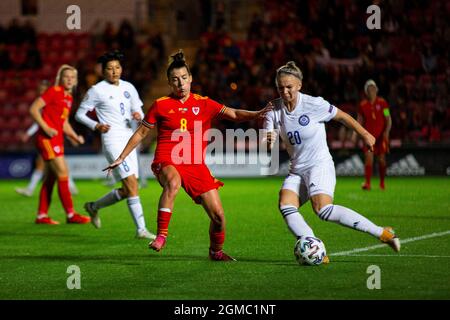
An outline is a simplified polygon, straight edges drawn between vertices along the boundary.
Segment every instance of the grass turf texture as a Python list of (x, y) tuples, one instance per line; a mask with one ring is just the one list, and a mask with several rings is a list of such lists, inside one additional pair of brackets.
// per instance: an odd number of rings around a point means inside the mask
[[(450, 235), (403, 244), (400, 256), (387, 247), (348, 256), (331, 256), (331, 264), (317, 267), (298, 266), (293, 255), (294, 240), (277, 209), (277, 196), (282, 177), (254, 179), (223, 179), (225, 184), (220, 193), (227, 220), (225, 251), (237, 259), (237, 263), (218, 263), (207, 260), (209, 239), (208, 234), (209, 220), (201, 207), (194, 204), (182, 190), (179, 194), (170, 226), (167, 246), (160, 254), (147, 249), (147, 241), (134, 239), (134, 227), (125, 201), (101, 210), (102, 228), (97, 230), (91, 225), (67, 225), (55, 190), (49, 216), (63, 223), (57, 226), (37, 225), (33, 223), (37, 206), (37, 190), (33, 198), (25, 198), (15, 193), (13, 187), (26, 185), (26, 181), (0, 181), (0, 299), (209, 299), (399, 299), (449, 299)], [(369, 192), (360, 190), (361, 178), (338, 178), (334, 202), (358, 211), (379, 225), (392, 225), (402, 239), (450, 230), (450, 186), (448, 178), (422, 177), (418, 178), (388, 178), (385, 192), (377, 189), (377, 180), (373, 181), (373, 190)], [(379, 244), (372, 236), (322, 221), (314, 215), (308, 202), (300, 211), (318, 236), (324, 241), (329, 254)], [(148, 228), (155, 232), (157, 203), (161, 190), (155, 180), (151, 180), (148, 188), (140, 190)], [(79, 195), (74, 197), (75, 208), (81, 212), (84, 201), (93, 200), (109, 191), (100, 181), (78, 181)], [(66, 286), (69, 265), (78, 265), (81, 270), (81, 290), (69, 290)], [(372, 264), (381, 268), (381, 290), (369, 290), (366, 285), (369, 275), (366, 270)]]

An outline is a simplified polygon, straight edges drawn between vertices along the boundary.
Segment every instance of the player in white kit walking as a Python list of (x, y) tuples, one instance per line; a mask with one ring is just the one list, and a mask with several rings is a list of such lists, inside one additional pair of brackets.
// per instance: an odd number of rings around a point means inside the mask
[(335, 222), (344, 226), (368, 233), (391, 246), (397, 253), (400, 249), (400, 242), (391, 227), (380, 227), (358, 213), (348, 208), (333, 204), (334, 191), (336, 182), (334, 163), (327, 145), (325, 127), (324, 122), (335, 120), (356, 131), (371, 151), (375, 143), (375, 138), (366, 130), (351, 116), (332, 105), (321, 97), (313, 97), (300, 92), (303, 76), (301, 70), (291, 61), (277, 70), (276, 79), (276, 85), (280, 98), (271, 102), (274, 107), (266, 116), (264, 127), (268, 132), (267, 136), (269, 144), (273, 145), (277, 132), (285, 144), (290, 158), (290, 171), (283, 184), (279, 196), (279, 209), (289, 229), (298, 239), (303, 236), (315, 236), (313, 232), (299, 212), (299, 207), (310, 199), (314, 211), (322, 220)]
[[(86, 94), (75, 116), (76, 120), (82, 123), (91, 129), (99, 131), (101, 135), (104, 155), (110, 164), (118, 157), (133, 133), (131, 126), (131, 121), (140, 121), (143, 117), (142, 102), (134, 86), (130, 83), (120, 79), (122, 72), (121, 62), (123, 58), (122, 54), (116, 51), (104, 54), (99, 60), (102, 65), (104, 80), (91, 87)], [(94, 202), (87, 202), (84, 207), (91, 216), (91, 220), (95, 227), (100, 228), (101, 222), (97, 210), (111, 205), (125, 198), (137, 229), (136, 238), (154, 239), (155, 235), (149, 232), (146, 227), (143, 210), (138, 193), (138, 167), (136, 151), (134, 150), (121, 165), (114, 169), (113, 173), (116, 181), (122, 180), (122, 187), (112, 191)], [(95, 109), (99, 122), (90, 119), (86, 113)]]

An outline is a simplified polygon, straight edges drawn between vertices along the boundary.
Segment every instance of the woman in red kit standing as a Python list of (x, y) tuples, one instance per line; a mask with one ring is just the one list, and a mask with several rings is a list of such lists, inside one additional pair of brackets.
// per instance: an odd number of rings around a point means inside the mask
[(45, 171), (44, 178), (40, 192), (38, 212), (35, 222), (38, 224), (47, 224), (54, 225), (60, 223), (48, 217), (48, 211), (51, 201), (52, 192), (55, 182), (57, 182), (59, 197), (66, 213), (67, 219), (67, 223), (84, 224), (90, 222), (90, 218), (79, 214), (75, 212), (73, 205), (72, 197), (69, 189), (68, 174), (68, 167), (64, 157), (64, 134), (77, 143), (84, 144), (84, 138), (76, 133), (73, 129), (68, 120), (73, 101), (72, 92), (77, 83), (77, 70), (69, 65), (63, 65), (59, 68), (56, 79), (55, 85), (46, 90), (42, 95), (33, 102), (30, 109), (30, 113), (39, 126), (36, 142), (38, 150), (45, 162)]

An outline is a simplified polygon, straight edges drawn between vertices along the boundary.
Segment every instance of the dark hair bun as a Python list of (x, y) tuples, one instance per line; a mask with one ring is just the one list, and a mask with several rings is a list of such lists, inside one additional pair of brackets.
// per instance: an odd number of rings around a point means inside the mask
[(184, 54), (182, 50), (180, 49), (178, 52), (172, 55), (171, 56), (173, 62), (185, 62)]

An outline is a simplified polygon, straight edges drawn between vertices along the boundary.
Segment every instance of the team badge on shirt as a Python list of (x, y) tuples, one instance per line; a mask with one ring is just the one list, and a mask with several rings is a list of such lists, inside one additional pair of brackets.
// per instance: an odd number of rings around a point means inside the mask
[(200, 110), (200, 108), (198, 107), (192, 107), (192, 113), (193, 111), (194, 115), (198, 115), (198, 114)]
[(130, 93), (128, 91), (124, 91), (124, 95), (128, 100), (130, 97)]
[(300, 116), (299, 120), (299, 124), (302, 126), (307, 126), (309, 124), (310, 120), (308, 116), (307, 115), (304, 115)]

